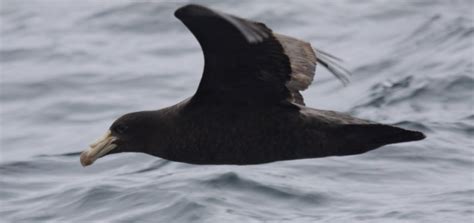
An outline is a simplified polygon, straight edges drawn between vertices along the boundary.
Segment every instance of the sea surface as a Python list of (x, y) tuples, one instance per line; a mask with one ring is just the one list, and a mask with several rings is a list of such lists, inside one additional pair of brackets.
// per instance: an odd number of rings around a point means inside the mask
[(194, 94), (201, 76), (203, 57), (198, 43), (181, 22), (174, 17), (173, 11), (189, 1), (105, 1), (1, 0), (0, 5), (0, 222), (303, 222), (474, 222), (474, 0), (384, 0), (216, 1), (191, 1), (244, 17), (264, 22), (275, 31), (309, 41), (314, 46), (344, 59), (345, 66), (352, 71), (351, 84), (345, 87), (321, 67), (317, 68), (315, 80), (310, 88), (303, 93), (308, 106), (345, 112), (355, 116), (424, 132), (428, 137), (423, 141), (390, 145), (362, 155), (277, 162), (263, 165), (243, 166), (192, 165), (168, 161), (143, 154), (120, 154), (104, 157), (86, 169), (79, 164), (79, 153), (103, 133), (116, 118), (128, 112), (156, 109), (174, 104)]

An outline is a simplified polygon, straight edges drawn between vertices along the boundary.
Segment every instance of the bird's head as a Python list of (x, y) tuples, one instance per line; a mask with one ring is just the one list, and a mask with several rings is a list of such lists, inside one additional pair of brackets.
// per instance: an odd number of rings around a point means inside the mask
[(151, 128), (154, 122), (149, 112), (136, 112), (124, 115), (115, 121), (106, 132), (106, 133), (95, 142), (90, 145), (90, 148), (82, 152), (80, 159), (81, 163), (84, 167), (93, 164), (98, 159), (106, 155), (123, 152), (144, 152), (147, 144), (151, 136)]

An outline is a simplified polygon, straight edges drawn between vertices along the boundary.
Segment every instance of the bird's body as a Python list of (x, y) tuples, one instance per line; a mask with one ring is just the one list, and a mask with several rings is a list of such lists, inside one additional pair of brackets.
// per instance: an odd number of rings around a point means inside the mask
[[(156, 134), (144, 139), (145, 148), (153, 148), (142, 152), (170, 160), (195, 164), (234, 164), (241, 165), (266, 163), (277, 161), (321, 157), (335, 155), (349, 155), (362, 153), (376, 148), (384, 144), (399, 142), (422, 137), (419, 133), (355, 118), (348, 115), (331, 111), (319, 110), (299, 105), (261, 106), (261, 107), (224, 104), (195, 105), (191, 98), (173, 106), (155, 111), (140, 112), (148, 121), (142, 128), (143, 134), (150, 129), (159, 129)], [(128, 119), (128, 115), (122, 118)], [(161, 149), (152, 149), (157, 147)]]
[(344, 69), (332, 62), (331, 56), (323, 52), (315, 54), (310, 44), (294, 38), (274, 33), (263, 24), (247, 20), (196, 5), (188, 5), (177, 10), (175, 14), (191, 30), (198, 40), (204, 52), (205, 64), (203, 76), (196, 94), (185, 101), (161, 110), (130, 113), (116, 120), (106, 135), (81, 155), (81, 163), (88, 166), (99, 157), (109, 154), (123, 152), (142, 152), (170, 160), (195, 164), (236, 164), (241, 165), (266, 163), (275, 161), (322, 157), (336, 155), (350, 155), (363, 153), (387, 144), (424, 139), (422, 133), (360, 119), (336, 112), (319, 110), (306, 107), (300, 92), (308, 87), (313, 80), (316, 64), (320, 63), (346, 83)]
[[(163, 140), (159, 137), (161, 142), (153, 142), (153, 144), (166, 143), (157, 155), (170, 160), (199, 164), (254, 164), (270, 162), (279, 160), (305, 158), (304, 151), (311, 146), (311, 138), (319, 138), (317, 133), (324, 129), (311, 129), (311, 126), (316, 127), (307, 121), (312, 120), (317, 121), (310, 115), (305, 115), (296, 109), (283, 106), (268, 107), (264, 106), (257, 108), (253, 106), (236, 108), (235, 105), (214, 105), (194, 107), (190, 99), (182, 103), (163, 110), (155, 111), (162, 114), (168, 123), (167, 127), (169, 140)], [(318, 149), (313, 146), (313, 153), (317, 153)], [(282, 150), (288, 153), (281, 154)], [(310, 154), (306, 153), (306, 158)]]

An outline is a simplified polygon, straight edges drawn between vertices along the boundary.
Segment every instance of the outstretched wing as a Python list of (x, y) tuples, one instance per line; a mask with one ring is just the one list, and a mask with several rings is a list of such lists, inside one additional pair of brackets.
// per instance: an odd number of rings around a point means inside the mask
[(193, 99), (202, 103), (260, 104), (273, 104), (288, 101), (304, 105), (303, 99), (299, 91), (304, 90), (312, 83), (316, 65), (318, 60), (310, 44), (294, 38), (274, 33), (264, 24), (243, 19), (198, 5), (187, 5), (177, 10), (174, 15), (181, 20), (194, 35), (202, 47), (205, 62), (203, 75), (197, 91)]

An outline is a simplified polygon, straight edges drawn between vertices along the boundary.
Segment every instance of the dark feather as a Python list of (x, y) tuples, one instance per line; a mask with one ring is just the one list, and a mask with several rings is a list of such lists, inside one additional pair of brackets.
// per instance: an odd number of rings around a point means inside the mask
[(304, 100), (299, 91), (307, 89), (313, 80), (317, 62), (319, 62), (345, 84), (349, 82), (347, 75), (348, 71), (332, 60), (337, 58), (327, 53), (321, 51), (317, 56), (309, 43), (287, 36), (275, 33), (264, 24), (240, 18), (197, 5), (188, 5), (177, 10), (175, 14), (189, 29), (195, 36), (203, 49), (205, 60), (205, 67), (202, 79), (197, 92), (192, 101), (213, 103), (264, 104), (276, 104), (286, 101), (304, 105)]
[(318, 62), (322, 65), (327, 69), (337, 78), (345, 85), (347, 85), (350, 81), (349, 77), (351, 76), (351, 72), (338, 63), (338, 62), (342, 62), (342, 60), (330, 54), (326, 53), (323, 51), (316, 49), (316, 54), (318, 58)]

